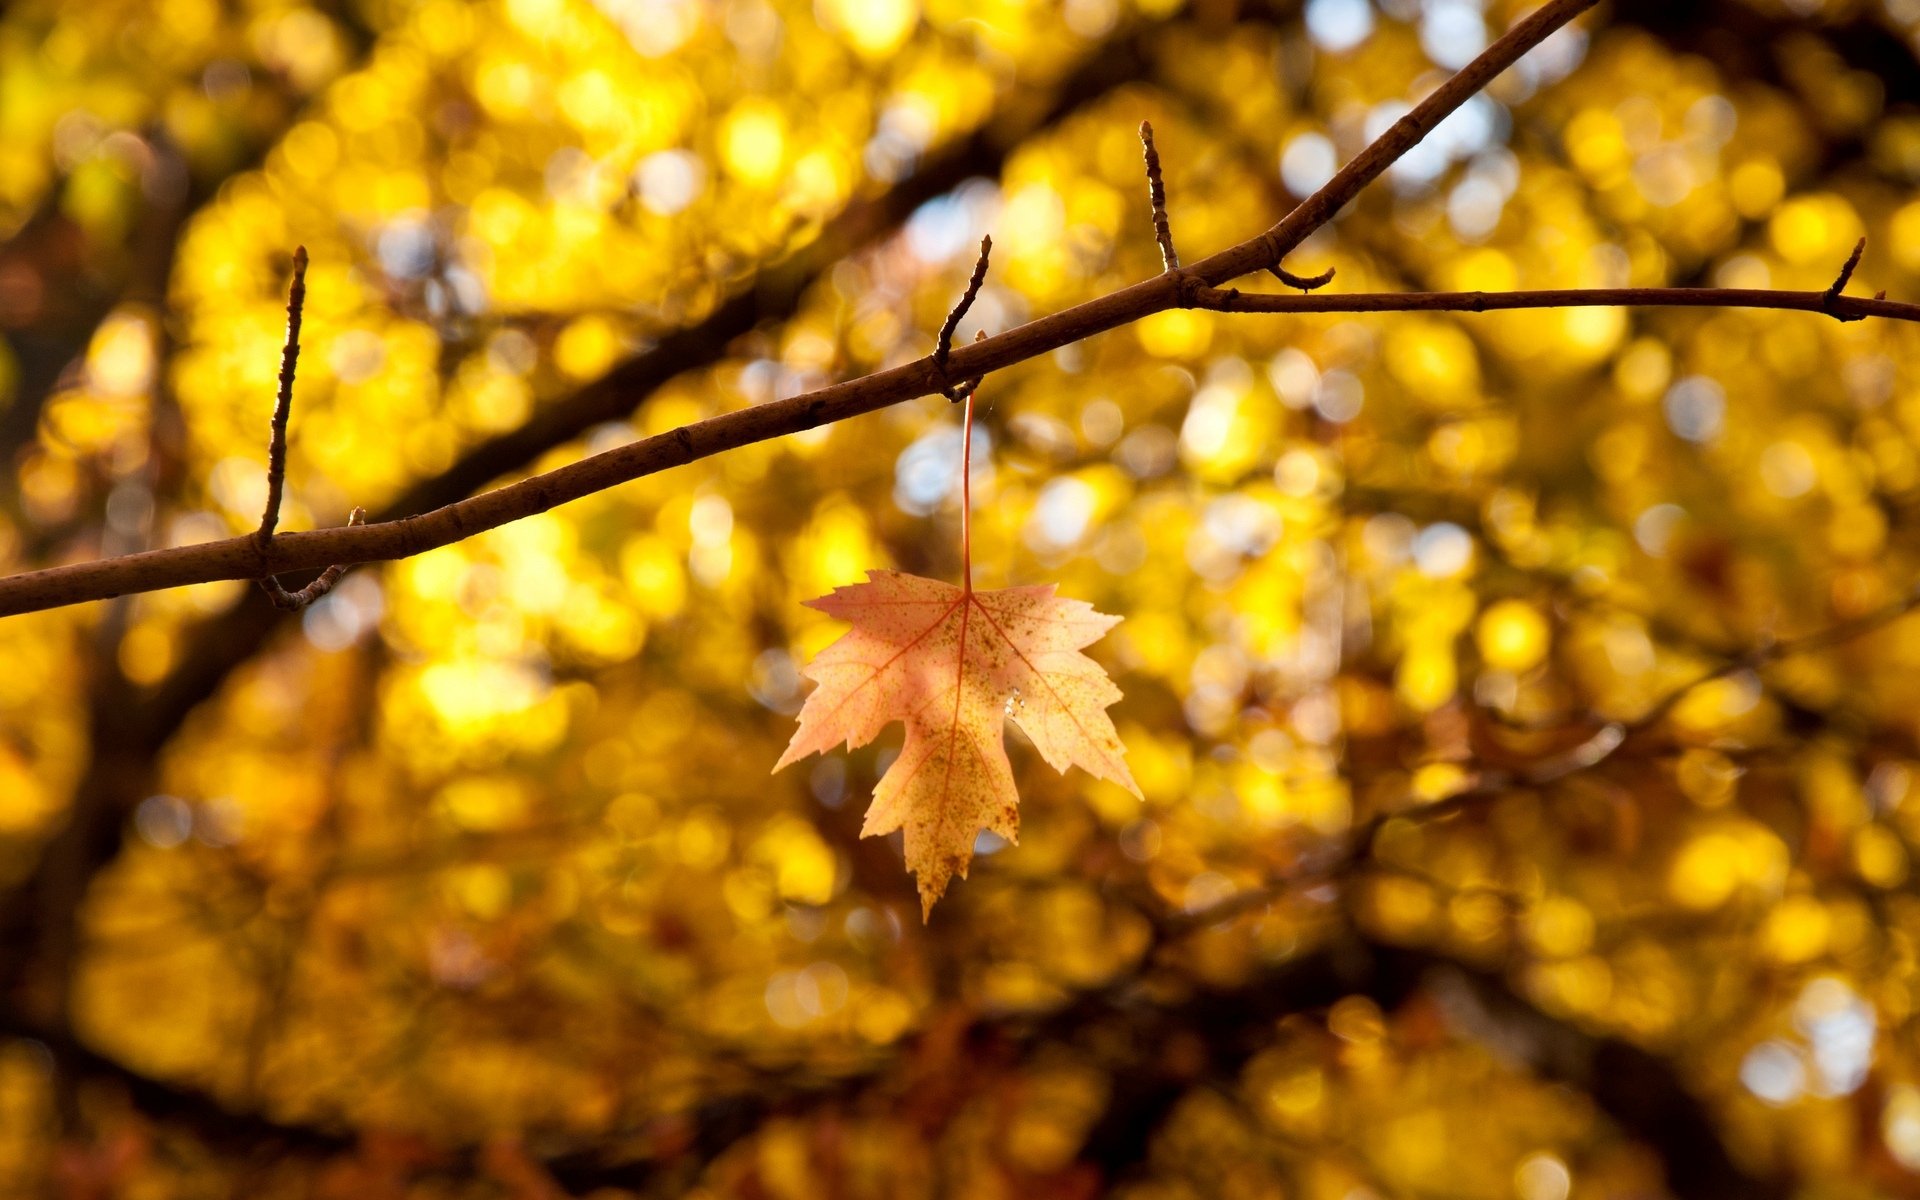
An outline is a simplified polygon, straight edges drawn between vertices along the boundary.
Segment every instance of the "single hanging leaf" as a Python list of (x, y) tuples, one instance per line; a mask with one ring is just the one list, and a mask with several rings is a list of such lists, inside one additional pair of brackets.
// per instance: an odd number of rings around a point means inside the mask
[(1051, 766), (1063, 772), (1071, 764), (1140, 794), (1124, 761), (1124, 749), (1105, 710), (1122, 694), (1098, 664), (1079, 652), (1120, 621), (1080, 601), (1059, 598), (1050, 584), (980, 592), (895, 571), (873, 570), (866, 583), (850, 585), (808, 604), (854, 626), (804, 669), (819, 685), (805, 701), (794, 738), (774, 770), (843, 741), (851, 748), (864, 745), (894, 720), (906, 724), (905, 747), (878, 784), (861, 835), (876, 837), (904, 827), (906, 865), (916, 876), (925, 916), (956, 874), (966, 877), (976, 836), (982, 827), (1016, 841), (1018, 797), (1004, 746), (1003, 719), (1012, 718)]

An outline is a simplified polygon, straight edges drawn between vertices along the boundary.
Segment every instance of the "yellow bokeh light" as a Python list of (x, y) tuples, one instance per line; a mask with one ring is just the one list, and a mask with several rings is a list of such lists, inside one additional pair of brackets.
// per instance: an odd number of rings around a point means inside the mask
[(1396, 673), (1396, 694), (1413, 711), (1427, 712), (1438, 708), (1454, 696), (1458, 680), (1454, 659), (1450, 647), (1422, 647), (1408, 650)]
[(1744, 163), (1735, 169), (1727, 182), (1730, 195), (1736, 209), (1749, 220), (1756, 220), (1767, 215), (1780, 200), (1785, 191), (1785, 181), (1778, 164), (1770, 159), (1756, 159)]
[(1797, 265), (1824, 264), (1844, 259), (1863, 232), (1860, 219), (1850, 204), (1841, 197), (1827, 192), (1794, 197), (1783, 203), (1769, 221), (1769, 238), (1776, 252), (1784, 259)]
[(475, 830), (496, 830), (510, 827), (524, 820), (527, 809), (526, 795), (520, 786), (511, 780), (494, 778), (474, 778), (459, 781), (450, 785), (441, 792), (438, 802), (444, 812), (460, 827)]
[(92, 338), (87, 355), (88, 380), (91, 386), (108, 395), (125, 397), (143, 394), (153, 383), (156, 360), (153, 329), (150, 319), (141, 312), (122, 309), (103, 322)]
[(648, 617), (659, 621), (677, 616), (685, 604), (687, 592), (686, 574), (680, 556), (669, 543), (659, 537), (642, 535), (630, 540), (621, 553), (621, 570), (637, 604)]
[(174, 638), (167, 629), (153, 624), (140, 624), (130, 630), (120, 643), (118, 658), (120, 668), (130, 681), (143, 685), (153, 683), (164, 677), (173, 664), (175, 652)]
[(1203, 354), (1212, 342), (1213, 323), (1207, 314), (1183, 309), (1172, 309), (1144, 318), (1134, 326), (1142, 348), (1149, 354), (1160, 358), (1185, 358)]
[(1545, 618), (1532, 604), (1519, 600), (1505, 600), (1490, 606), (1481, 616), (1476, 627), (1476, 642), (1483, 660), (1495, 669), (1517, 673), (1526, 671), (1537, 665), (1547, 654), (1551, 632)]
[(1767, 950), (1777, 959), (1784, 962), (1805, 962), (1817, 957), (1826, 950), (1833, 924), (1826, 907), (1811, 896), (1793, 896), (1785, 899), (1770, 913), (1762, 934)]
[(580, 380), (594, 379), (605, 373), (623, 355), (625, 348), (619, 329), (607, 318), (598, 314), (588, 314), (568, 323), (555, 340), (553, 351), (555, 364), (567, 375)]
[(1741, 881), (1741, 848), (1737, 840), (1725, 834), (1709, 833), (1689, 841), (1674, 861), (1668, 874), (1668, 889), (1673, 898), (1684, 906), (1698, 910), (1717, 908), (1731, 897)]
[(858, 53), (869, 59), (883, 59), (897, 51), (912, 33), (919, 19), (917, 0), (819, 0), (818, 9), (825, 23), (839, 32)]
[(1528, 937), (1538, 952), (1548, 957), (1569, 957), (1583, 953), (1592, 945), (1594, 931), (1594, 921), (1591, 912), (1584, 906), (1567, 896), (1552, 896), (1542, 901), (1529, 916), (1527, 922)]
[(787, 124), (783, 111), (769, 100), (747, 99), (737, 105), (721, 123), (718, 133), (718, 146), (721, 158), (729, 173), (746, 184), (757, 187), (768, 187), (781, 176), (784, 167), (787, 142)]
[(1470, 339), (1456, 324), (1422, 320), (1395, 325), (1386, 340), (1384, 355), (1390, 374), (1418, 399), (1436, 407), (1453, 407), (1476, 397), (1480, 382), (1477, 353)]
[(1897, 887), (1906, 880), (1909, 870), (1909, 856), (1905, 845), (1898, 835), (1878, 824), (1863, 827), (1855, 835), (1853, 849), (1855, 866), (1862, 879), (1876, 887), (1885, 888)]
[(1893, 213), (1888, 222), (1888, 233), (1892, 253), (1897, 263), (1908, 272), (1920, 272), (1920, 199), (1903, 205)]

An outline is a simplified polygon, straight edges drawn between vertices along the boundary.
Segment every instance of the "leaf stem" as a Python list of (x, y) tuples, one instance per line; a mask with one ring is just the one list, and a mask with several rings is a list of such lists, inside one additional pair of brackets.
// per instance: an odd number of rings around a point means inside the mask
[(963, 561), (963, 594), (972, 595), (970, 522), (971, 502), (970, 486), (971, 468), (971, 435), (973, 420), (974, 389), (969, 389), (966, 395), (963, 416), (963, 430), (961, 472), (962, 496), (962, 527), (961, 534)]

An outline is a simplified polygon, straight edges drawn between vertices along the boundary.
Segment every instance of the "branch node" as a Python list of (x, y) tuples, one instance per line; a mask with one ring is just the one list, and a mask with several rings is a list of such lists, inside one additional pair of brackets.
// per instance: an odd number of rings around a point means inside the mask
[(1299, 276), (1278, 265), (1268, 266), (1267, 270), (1284, 284), (1298, 289), (1304, 293), (1323, 287), (1332, 281), (1335, 275), (1335, 269), (1330, 267), (1320, 274), (1312, 276)]
[(256, 535), (263, 550), (269, 545), (277, 525), (284, 486), (286, 458), (286, 437), (299, 349), (299, 342), (306, 291), (305, 277), (309, 259), (304, 245), (296, 247), (292, 257), (292, 273), (287, 306), (287, 328), (280, 367), (278, 392), (270, 429), (268, 479), (268, 493), (261, 523)]
[[(348, 569), (343, 563), (327, 567), (314, 581), (297, 591), (290, 592), (283, 587), (275, 576), (270, 575), (258, 580), (259, 585), (268, 595), (275, 607), (288, 611), (302, 610), (329, 593)], [(355, 507), (349, 516), (348, 527), (365, 524), (366, 511), (363, 507)]]
[[(947, 362), (950, 355), (953, 335), (959, 323), (975, 301), (984, 283), (988, 269), (991, 246), (991, 236), (983, 236), (979, 256), (968, 284), (961, 298), (949, 314), (939, 334), (933, 361), (936, 373), (943, 385), (937, 391), (953, 402), (958, 402), (979, 385), (980, 379), (953, 383), (947, 373)], [(975, 341), (985, 337), (983, 330)]]
[(1176, 287), (1177, 307), (1191, 309), (1206, 309), (1215, 308), (1221, 293), (1208, 285), (1203, 278), (1185, 269), (1177, 269), (1173, 274)]
[(1166, 197), (1159, 154), (1155, 145), (1150, 122), (1143, 120), (1139, 127), (1139, 135), (1142, 141), (1155, 236), (1163, 260), (1163, 271), (1179, 270), (1180, 261), (1173, 243), (1166, 206)]
[(1837, 310), (1838, 303), (1845, 287), (1862, 258), (1866, 244), (1866, 239), (1863, 235), (1857, 242), (1833, 283), (1828, 287), (1823, 295), (1822, 310), (1840, 322), (1860, 321), (1864, 317), (1859, 314), (1847, 315)]

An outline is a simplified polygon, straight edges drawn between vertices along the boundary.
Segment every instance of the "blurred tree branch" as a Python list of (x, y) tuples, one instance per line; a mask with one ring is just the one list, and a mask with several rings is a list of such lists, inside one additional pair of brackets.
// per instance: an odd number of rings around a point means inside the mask
[(1177, 935), (1214, 925), (1265, 907), (1277, 898), (1336, 881), (1368, 858), (1377, 835), (1391, 822), (1400, 820), (1424, 823), (1442, 821), (1493, 802), (1519, 789), (1558, 784), (1603, 766), (1632, 741), (1656, 731), (1679, 704), (1706, 685), (1801, 653), (1829, 648), (1866, 635), (1920, 610), (1920, 589), (1875, 611), (1796, 638), (1767, 641), (1664, 692), (1634, 719), (1602, 723), (1575, 746), (1519, 769), (1482, 771), (1465, 788), (1439, 799), (1417, 804), (1408, 796), (1405, 805), (1382, 809), (1356, 824), (1338, 847), (1288, 877), (1230, 895), (1204, 908), (1160, 917), (1156, 923), (1166, 934)]
[[(284, 78), (262, 72), (285, 119), (269, 134), (239, 142), (215, 169), (197, 175), (184, 160), (162, 120), (151, 121), (140, 136), (152, 155), (140, 184), (141, 202), (120, 245), (102, 261), (91, 261), (81, 232), (62, 206), (68, 180), (64, 174), (49, 184), (37, 210), (0, 247), (0, 268), (12, 261), (28, 264), (35, 273), (62, 286), (45, 288), (48, 299), (59, 305), (57, 320), (41, 318), (6, 331), (8, 313), (0, 310), (0, 329), (21, 366), (11, 402), (0, 410), (0, 453), (10, 453), (33, 440), (45, 405), (71, 373), (97, 329), (119, 303), (134, 302), (164, 309), (168, 285), (185, 226), (230, 180), (258, 167), (282, 131), (293, 126), (305, 111), (303, 100)], [(371, 51), (377, 37), (351, 1), (330, 0), (316, 5), (343, 35), (342, 72), (351, 71)]]

